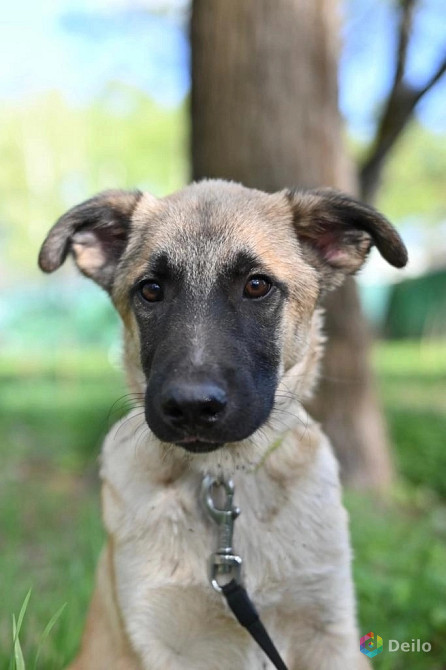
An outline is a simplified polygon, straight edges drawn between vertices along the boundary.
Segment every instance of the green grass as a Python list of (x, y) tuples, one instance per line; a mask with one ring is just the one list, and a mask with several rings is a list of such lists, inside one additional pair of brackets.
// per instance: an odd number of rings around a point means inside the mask
[(409, 481), (420, 486), (426, 486), (437, 492), (442, 498), (446, 497), (446, 343), (427, 344), (419, 343), (400, 343), (378, 347), (375, 354), (375, 361), (379, 374), (379, 383), (391, 434), (395, 448), (395, 454), (398, 470)]
[(395, 639), (401, 642), (419, 638), (422, 642), (429, 641), (432, 645), (432, 651), (428, 654), (383, 653), (373, 660), (373, 666), (383, 670), (416, 670), (420, 669), (439, 670), (445, 668), (446, 656), (445, 642), (446, 636), (446, 604), (441, 595), (446, 593), (446, 506), (428, 495), (421, 496), (409, 487), (400, 485), (395, 492), (392, 502), (380, 503), (362, 495), (349, 493), (345, 498), (350, 511), (352, 536), (355, 556), (354, 565), (355, 582), (359, 599), (360, 628), (362, 636), (371, 630), (383, 638), (387, 650), (387, 640)]
[(355, 556), (354, 567), (356, 587), (358, 592), (361, 635), (372, 630), (383, 638), (385, 650), (388, 638), (411, 642), (416, 638), (432, 643), (431, 653), (383, 653), (373, 659), (373, 666), (382, 670), (444, 670), (446, 666), (446, 602), (442, 595), (446, 590), (446, 343), (381, 343), (373, 354), (380, 392), (389, 426), (396, 466), (399, 478), (388, 501), (379, 501), (370, 496), (347, 492), (346, 503), (350, 513), (352, 536)]
[[(0, 668), (7, 668), (13, 651), (12, 614), (17, 618), (28, 590), (33, 587), (19, 637), (27, 670), (32, 668), (43, 631), (62, 605), (68, 603), (42, 646), (38, 668), (60, 670), (72, 657), (78, 645), (93, 582), (95, 566), (103, 539), (99, 510), (97, 461), (102, 435), (128, 406), (121, 374), (110, 365), (104, 353), (56, 351), (46, 357), (11, 354), (0, 359), (0, 454), (2, 466), (0, 472)], [(431, 654), (384, 653), (373, 659), (373, 666), (383, 670), (445, 670), (446, 661), (446, 607), (443, 595), (446, 591), (446, 344), (391, 343), (379, 345), (374, 356), (382, 398), (389, 423), (400, 478), (386, 502), (369, 495), (349, 492), (345, 499), (351, 515), (355, 579), (359, 596), (359, 611), (362, 633), (372, 630), (384, 637), (410, 642), (415, 637), (432, 644)]]
[(22, 629), (21, 642), (25, 659), (31, 668), (42, 631), (60, 606), (66, 602), (67, 606), (47, 639), (40, 656), (40, 668), (60, 670), (73, 655), (78, 644), (91, 591), (97, 558), (103, 539), (99, 510), (99, 496), (97, 480), (97, 458), (103, 435), (128, 405), (125, 399), (115, 402), (126, 393), (120, 373), (112, 368), (104, 354), (67, 352), (51, 357), (9, 357), (0, 362), (0, 404), (2, 411), (0, 426), (0, 454), (2, 465), (0, 476), (0, 567), (1, 582), (0, 603), (0, 668), (7, 668), (12, 646), (11, 616), (14, 611), (17, 615), (27, 590), (32, 587), (33, 591)]

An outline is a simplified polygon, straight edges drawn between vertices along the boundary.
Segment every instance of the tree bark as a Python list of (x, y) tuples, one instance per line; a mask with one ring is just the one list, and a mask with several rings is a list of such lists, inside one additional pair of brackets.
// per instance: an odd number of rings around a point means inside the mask
[[(356, 193), (356, 177), (345, 150), (337, 101), (338, 22), (336, 2), (327, 0), (194, 0), (191, 27), (192, 57), (192, 162), (194, 179), (209, 177), (231, 179), (269, 191), (295, 186), (311, 187), (325, 185)], [(327, 348), (321, 383), (313, 411), (322, 421), (337, 451), (344, 480), (351, 485), (381, 488), (389, 482), (392, 471), (383, 421), (377, 402), (368, 360), (369, 341), (354, 283), (350, 281), (329, 298), (327, 305), (327, 324), (331, 335)]]

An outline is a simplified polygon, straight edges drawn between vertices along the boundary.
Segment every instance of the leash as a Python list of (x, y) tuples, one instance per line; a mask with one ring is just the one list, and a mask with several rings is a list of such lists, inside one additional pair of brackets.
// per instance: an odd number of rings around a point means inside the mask
[[(234, 522), (240, 513), (240, 509), (233, 506), (234, 486), (232, 480), (217, 479), (207, 474), (203, 480), (201, 490), (201, 499), (205, 510), (210, 517), (218, 526), (219, 534), (217, 551), (210, 556), (209, 565), (209, 576), (212, 587), (216, 591), (224, 596), (229, 607), (240, 624), (245, 627), (255, 641), (262, 649), (271, 661), (277, 670), (287, 670), (286, 666), (261, 621), (257, 611), (242, 583), (241, 576), (242, 558), (234, 553), (232, 545)], [(222, 508), (217, 507), (214, 501), (213, 493), (216, 487), (223, 488), (226, 497)]]

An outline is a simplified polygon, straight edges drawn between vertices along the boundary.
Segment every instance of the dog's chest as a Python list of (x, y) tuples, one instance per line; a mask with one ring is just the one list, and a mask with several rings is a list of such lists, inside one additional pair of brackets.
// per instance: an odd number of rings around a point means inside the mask
[[(114, 441), (105, 443), (102, 466), (104, 522), (112, 542), (114, 577), (118, 605), (128, 634), (142, 659), (156, 657), (166, 660), (159, 667), (169, 668), (171, 657), (181, 655), (182, 669), (218, 667), (212, 661), (220, 652), (227, 661), (222, 667), (258, 667), (249, 655), (257, 653), (241, 628), (224, 606), (221, 596), (213, 591), (208, 581), (208, 558), (218, 547), (218, 527), (207, 516), (200, 502), (201, 475), (190, 470), (173, 477), (160, 477), (160, 467), (153, 467), (153, 454), (136, 450), (132, 441)], [(236, 476), (234, 502), (242, 511), (235, 524), (233, 548), (243, 559), (244, 582), (267, 626), (271, 627), (275, 637), (291, 639), (285, 623), (292, 621), (296, 612), (304, 610), (318, 601), (325, 612), (337, 598), (331, 584), (334, 566), (348, 563), (348, 547), (345, 523), (336, 488), (336, 473), (330, 452), (326, 451), (322, 460), (315, 465), (311, 475), (300, 480), (276, 481), (264, 471)], [(235, 655), (230, 664), (227, 657), (230, 648)], [(318, 474), (325, 471), (323, 487)], [(224, 642), (224, 649), (219, 650), (220, 640)]]
[[(214, 592), (208, 580), (208, 558), (217, 548), (218, 528), (205, 514), (199, 501), (200, 479), (193, 479), (147, 490), (147, 499), (140, 498), (120, 511), (120, 525), (114, 527), (113, 540), (114, 566), (118, 601), (129, 634), (142, 659), (156, 657), (164, 660), (164, 667), (170, 667), (171, 659), (177, 654), (181, 656), (184, 668), (217, 667), (214, 659), (220, 655), (224, 661), (223, 667), (257, 667), (258, 652), (228, 611), (220, 595)], [(291, 546), (282, 546), (279, 553), (284, 555), (278, 566), (278, 550), (271, 544), (271, 521), (276, 523), (275, 532), (281, 528), (280, 514), (271, 506), (263, 505), (260, 510), (248, 509), (246, 496), (237, 496), (243, 499), (244, 510), (237, 521), (233, 548), (243, 556), (246, 584), (260, 609), (275, 609), (288, 580), (284, 572), (291, 569)], [(104, 488), (104, 510), (118, 501), (109, 499), (112, 495), (106, 482)], [(228, 666), (228, 645), (235, 656)]]
[[(172, 483), (158, 485), (148, 482), (146, 486), (134, 488), (130, 495), (124, 490), (125, 499), (117, 495), (109, 482), (105, 481), (103, 489), (103, 505), (106, 525), (114, 540), (115, 553), (126, 572), (125, 582), (136, 581), (139, 591), (168, 586), (210, 588), (208, 577), (208, 558), (218, 547), (218, 526), (206, 514), (200, 501), (200, 477), (191, 474)], [(290, 524), (290, 515), (283, 513), (281, 505), (283, 490), (266, 491), (264, 496), (252, 486), (245, 490), (239, 485), (235, 500), (241, 507), (242, 513), (235, 523), (234, 540), (234, 551), (242, 556), (247, 578), (252, 588), (256, 588), (265, 581), (265, 576), (270, 581), (285, 577), (287, 566), (292, 570), (292, 557), (296, 552), (296, 535), (298, 523), (291, 533)], [(280, 556), (287, 558), (280, 562)]]

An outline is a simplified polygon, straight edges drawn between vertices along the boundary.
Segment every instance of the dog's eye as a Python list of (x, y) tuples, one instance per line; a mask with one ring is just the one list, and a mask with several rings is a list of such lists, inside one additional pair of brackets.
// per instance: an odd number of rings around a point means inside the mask
[(270, 281), (266, 278), (261, 276), (252, 276), (247, 282), (244, 288), (244, 297), (251, 299), (256, 299), (261, 298), (265, 296), (270, 292), (272, 285)]
[(139, 290), (140, 294), (146, 301), (151, 302), (155, 302), (159, 301), (163, 299), (163, 291), (161, 286), (155, 281), (145, 281), (140, 285)]

